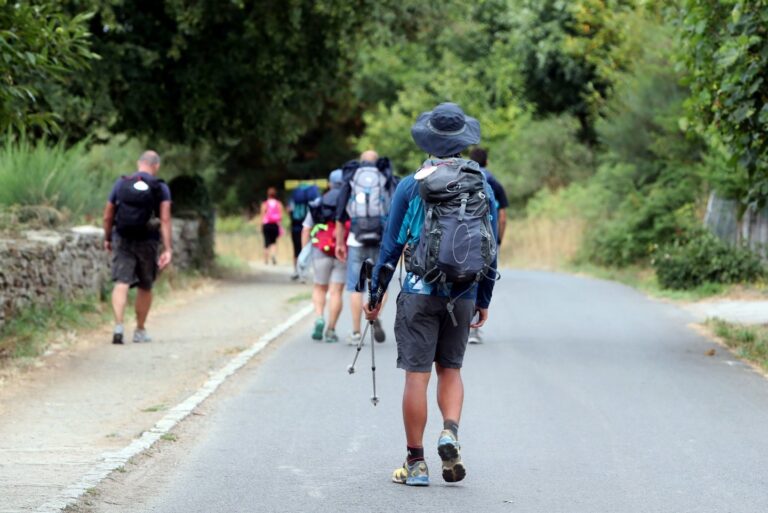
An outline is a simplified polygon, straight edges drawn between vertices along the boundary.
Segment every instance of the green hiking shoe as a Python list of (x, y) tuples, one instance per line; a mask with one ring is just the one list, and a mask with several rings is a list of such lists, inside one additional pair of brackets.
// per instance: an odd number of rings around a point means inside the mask
[(460, 445), (452, 431), (446, 429), (441, 432), (438, 442), (438, 453), (442, 461), (442, 473), (443, 479), (447, 482), (457, 482), (463, 480), (466, 475), (466, 470), (461, 459), (460, 450)]
[(326, 331), (325, 336), (325, 342), (328, 343), (338, 343), (339, 341), (338, 335), (337, 335), (335, 330), (330, 328)]
[(323, 338), (323, 334), (325, 326), (325, 320), (321, 317), (316, 320), (314, 324), (314, 328), (312, 334), (312, 339), (320, 342)]
[(403, 484), (411, 486), (429, 486), (429, 474), (427, 465), (425, 461), (419, 460), (409, 465), (406, 460), (403, 466), (395, 470), (392, 475), (392, 480), (394, 483)]

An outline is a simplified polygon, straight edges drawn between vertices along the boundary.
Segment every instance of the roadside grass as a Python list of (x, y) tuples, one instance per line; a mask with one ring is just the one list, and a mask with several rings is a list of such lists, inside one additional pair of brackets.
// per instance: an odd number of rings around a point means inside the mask
[(72, 299), (61, 299), (56, 301), (49, 307), (32, 306), (23, 310), (7, 323), (0, 335), (0, 360), (7, 359), (33, 358), (43, 353), (56, 337), (52, 333), (96, 327), (106, 321), (110, 312), (107, 304), (101, 301), (95, 296), (87, 296), (82, 298)]
[(502, 266), (528, 269), (555, 270), (562, 269), (575, 259), (581, 246), (586, 225), (584, 219), (574, 218), (562, 218), (554, 219), (543, 217), (539, 218), (513, 219), (508, 222), (504, 240), (500, 248), (499, 260)]
[(247, 275), (250, 271), (248, 263), (237, 256), (231, 255), (223, 255), (217, 254), (212, 272), (213, 277), (222, 279), (233, 278), (239, 278)]
[(579, 259), (579, 252), (583, 241), (586, 225), (585, 220), (578, 218), (569, 218), (530, 217), (522, 219), (514, 219), (509, 222), (503, 243), (500, 248), (499, 263), (504, 267), (566, 272), (619, 282), (635, 288), (652, 297), (674, 301), (691, 302), (716, 297), (768, 296), (768, 283), (735, 284), (706, 283), (690, 290), (672, 290), (661, 287), (654, 271), (650, 266), (632, 266), (624, 268), (612, 268), (594, 265)]
[[(224, 259), (234, 259), (241, 262), (262, 262), (264, 248), (262, 235), (258, 223), (253, 220), (248, 220), (240, 216), (217, 218), (216, 223), (216, 254)], [(293, 256), (292, 245), (289, 230), (286, 230), (284, 235), (277, 240), (277, 258), (279, 263), (288, 265), (293, 263)]]
[(768, 373), (768, 325), (752, 325), (748, 326), (730, 323), (718, 318), (714, 318), (706, 321), (706, 325), (711, 328), (716, 335), (730, 348), (740, 357), (758, 366)]
[(637, 289), (649, 295), (657, 298), (683, 302), (692, 302), (719, 296), (729, 296), (742, 288), (742, 286), (711, 283), (705, 283), (693, 289), (685, 290), (675, 290), (662, 288), (652, 267), (632, 266), (624, 268), (609, 268), (586, 263), (570, 263), (562, 269), (575, 274), (582, 274), (602, 279), (619, 282)]
[(290, 297), (288, 300), (289, 303), (297, 303), (311, 300), (312, 298), (312, 292), (310, 291), (308, 292), (303, 292)]
[(141, 411), (145, 413), (150, 413), (164, 411), (168, 409), (168, 406), (164, 404), (158, 404), (142, 409)]

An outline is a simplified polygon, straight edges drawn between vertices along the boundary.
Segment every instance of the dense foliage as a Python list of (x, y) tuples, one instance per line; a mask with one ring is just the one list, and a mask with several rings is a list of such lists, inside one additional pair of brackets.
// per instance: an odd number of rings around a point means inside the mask
[(723, 151), (729, 160), (729, 173), (712, 177), (726, 194), (745, 201), (757, 201), (763, 206), (768, 199), (768, 0), (685, 0), (681, 28), (681, 55), (688, 72), (686, 76), (692, 90), (688, 105), (699, 130), (710, 138), (714, 146)]
[(10, 129), (16, 131), (35, 131), (41, 134), (57, 132), (64, 117), (51, 109), (50, 103), (54, 95), (52, 91), (59, 90), (71, 79), (73, 74), (85, 70), (95, 55), (90, 49), (89, 34), (86, 29), (88, 14), (68, 15), (57, 2), (46, 2), (34, 0), (25, 2), (15, 2), (8, 0), (0, 0), (0, 94), (0, 133), (5, 133)]
[(568, 216), (583, 220), (588, 228), (581, 256), (604, 266), (647, 263), (657, 247), (680, 247), (698, 234), (705, 198), (710, 191), (741, 200), (743, 205), (768, 199), (768, 28), (768, 0), (475, 0), (293, 0), (281, 3), (275, 0), (85, 0), (0, 2), (0, 77), (0, 126), (4, 140), (14, 140), (24, 131), (32, 141), (54, 132), (43, 144), (81, 145), (91, 176), (126, 173), (131, 155), (147, 144), (162, 151), (169, 173), (202, 176), (221, 212), (240, 211), (259, 199), (267, 185), (280, 185), (283, 179), (319, 177), (369, 146), (391, 157), (400, 173), (412, 172), (425, 157), (411, 141), (410, 128), (417, 114), (442, 101), (454, 101), (482, 122), (483, 144), (490, 152), (489, 167), (507, 188), (514, 216)]

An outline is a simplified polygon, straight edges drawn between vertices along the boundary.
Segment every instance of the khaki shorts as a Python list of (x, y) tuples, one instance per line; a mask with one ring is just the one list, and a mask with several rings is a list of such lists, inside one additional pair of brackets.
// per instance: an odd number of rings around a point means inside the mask
[(312, 247), (312, 262), (314, 273), (314, 283), (318, 285), (327, 285), (330, 283), (344, 283), (346, 279), (346, 264), (333, 257), (326, 254), (317, 248)]

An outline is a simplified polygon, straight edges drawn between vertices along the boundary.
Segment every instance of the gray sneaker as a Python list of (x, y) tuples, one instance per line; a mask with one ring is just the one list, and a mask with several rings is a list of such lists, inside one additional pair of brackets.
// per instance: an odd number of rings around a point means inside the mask
[(473, 344), (482, 344), (482, 336), (479, 328), (474, 328), (470, 330), (469, 338), (468, 339), (468, 343)]
[(375, 319), (372, 324), (374, 339), (376, 342), (381, 343), (386, 340), (386, 334), (382, 326), (379, 319)]
[(460, 453), (460, 445), (458, 441), (451, 431), (446, 429), (441, 432), (438, 442), (438, 453), (442, 461), (442, 473), (443, 479), (447, 482), (457, 482), (463, 480), (466, 475), (466, 470), (462, 461)]
[(147, 343), (152, 341), (152, 339), (149, 335), (146, 330), (138, 329), (134, 331), (133, 338), (133, 343)]
[(325, 342), (328, 343), (337, 343), (339, 340), (338, 335), (337, 335), (335, 330), (330, 328), (326, 330), (325, 337)]
[(406, 461), (402, 466), (394, 471), (392, 475), (392, 480), (394, 483), (403, 484), (411, 486), (429, 486), (429, 474), (427, 465), (425, 461), (421, 460), (413, 462), (410, 466)]
[[(350, 346), (356, 346), (360, 343), (361, 339), (361, 334), (358, 332), (354, 332), (349, 335), (349, 336), (347, 340), (347, 344)], [(364, 341), (363, 344), (364, 346)]]

